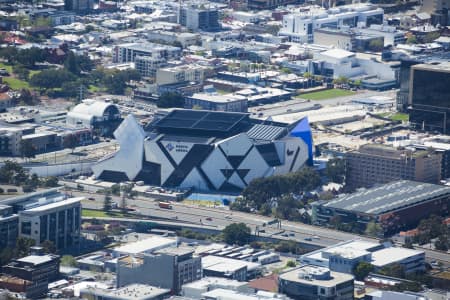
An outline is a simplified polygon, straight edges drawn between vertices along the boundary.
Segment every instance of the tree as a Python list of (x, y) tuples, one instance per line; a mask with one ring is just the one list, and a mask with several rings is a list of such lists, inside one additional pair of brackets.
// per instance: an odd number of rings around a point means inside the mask
[(379, 272), (380, 274), (388, 276), (395, 277), (403, 278), (405, 275), (404, 269), (403, 266), (398, 263), (393, 263), (382, 268)]
[(292, 260), (289, 260), (288, 262), (287, 260), (286, 267), (291, 268), (296, 266), (296, 262)]
[(412, 35), (408, 37), (406, 41), (408, 45), (409, 44), (415, 44), (417, 43), (417, 39), (416, 36)]
[(51, 176), (47, 177), (44, 181), (44, 186), (47, 187), (57, 187), (58, 185), (58, 178), (54, 176)]
[(104, 198), (103, 207), (103, 211), (108, 212), (110, 212), (112, 209), (112, 198), (109, 193), (106, 193)]
[(223, 233), (224, 241), (228, 244), (234, 244), (243, 245), (248, 243), (250, 238), (251, 230), (246, 224), (242, 223), (233, 223), (227, 226), (226, 226), (222, 232)]
[(77, 266), (77, 262), (75, 258), (73, 256), (69, 255), (65, 255), (61, 257), (60, 261), (60, 265), (63, 266), (71, 267), (75, 267)]
[(74, 53), (75, 52), (70, 51), (66, 58), (66, 59), (64, 62), (64, 67), (65, 69), (73, 74), (77, 74), (76, 75), (80, 74), (80, 67), (78, 64), (77, 59)]
[(56, 253), (56, 248), (55, 244), (52, 241), (48, 240), (43, 241), (40, 245), (43, 249), (45, 253)]
[(439, 235), (437, 239), (434, 244), (436, 249), (439, 250), (444, 251), (448, 251), (449, 247), (450, 249), (450, 244), (449, 237), (446, 235)]
[(161, 108), (171, 108), (175, 107), (182, 108), (184, 107), (184, 98), (181, 94), (173, 92), (166, 92), (168, 93), (163, 93), (159, 98), (157, 102), (157, 106)]
[(288, 220), (294, 221), (298, 221), (300, 218), (300, 214), (298, 211), (302, 206), (301, 202), (298, 200), (294, 199), (293, 195), (291, 194), (283, 194), (277, 202), (276, 215), (276, 217)]
[(9, 247), (6, 247), (0, 250), (0, 263), (2, 266), (6, 264), (11, 261), (14, 257), (14, 249), (13, 249)]
[(16, 74), (19, 79), (24, 80), (28, 80), (28, 79), (30, 72), (29, 70), (22, 65), (18, 64), (17, 65), (13, 65), (12, 69), (14, 73), (15, 74)]
[(35, 246), (35, 240), (33, 239), (28, 238), (20, 236), (19, 236), (16, 241), (16, 247), (17, 256), (19, 257), (23, 257), (29, 255), (30, 251), (30, 247)]
[(31, 141), (32, 140), (21, 140), (20, 144), (21, 148), (20, 149), (22, 157), (30, 158), (35, 156), (36, 149), (35, 148)]
[(63, 142), (63, 147), (66, 148), (70, 148), (72, 151), (73, 154), (74, 150), (78, 144), (79, 142), (79, 137), (73, 134), (68, 134), (70, 135), (65, 136)]
[(42, 89), (61, 88), (63, 83), (77, 80), (76, 76), (64, 69), (58, 69), (60, 70), (52, 69), (44, 70), (32, 76), (30, 80), (30, 84), (35, 87)]
[(346, 84), (350, 81), (349, 80), (347, 77), (343, 76), (339, 76), (339, 77), (333, 80), (333, 83), (337, 85), (341, 85)]
[(36, 100), (36, 97), (31, 93), (29, 89), (25, 89), (25, 88), (20, 90), (19, 95), (17, 98), (17, 101), (21, 104), (30, 105), (34, 105)]
[(353, 274), (354, 274), (356, 279), (362, 281), (363, 281), (365, 277), (374, 270), (374, 266), (371, 264), (367, 262), (363, 261), (361, 261), (354, 267)]
[(365, 234), (374, 237), (378, 237), (382, 235), (383, 235), (383, 230), (380, 224), (376, 223), (373, 221), (372, 221), (368, 223), (366, 227)]
[(383, 50), (384, 45), (383, 40), (379, 39), (375, 39), (371, 41), (370, 41), (369, 45), (369, 49), (372, 51), (374, 51), (378, 52), (382, 50)]
[(325, 173), (328, 178), (333, 182), (338, 183), (343, 183), (345, 175), (345, 162), (343, 159), (335, 157), (329, 160), (326, 165)]

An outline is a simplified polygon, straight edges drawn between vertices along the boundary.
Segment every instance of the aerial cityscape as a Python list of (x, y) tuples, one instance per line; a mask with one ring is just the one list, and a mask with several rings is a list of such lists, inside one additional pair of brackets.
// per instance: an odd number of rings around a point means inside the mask
[(450, 300), (450, 0), (16, 0), (0, 0), (0, 300), (24, 299), (161, 300)]

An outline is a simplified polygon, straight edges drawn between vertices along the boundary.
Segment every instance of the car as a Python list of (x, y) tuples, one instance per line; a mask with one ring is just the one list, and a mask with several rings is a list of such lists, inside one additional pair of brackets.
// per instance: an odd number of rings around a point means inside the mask
[(312, 238), (310, 237), (305, 237), (304, 240), (308, 241), (312, 241)]
[(211, 217), (207, 217), (206, 220), (208, 221), (212, 221), (212, 218)]
[(284, 233), (282, 234), (281, 235), (281, 236), (286, 237), (290, 236), (287, 234), (289, 233)]
[(88, 200), (95, 201), (95, 198), (93, 197), (88, 197)]
[(313, 238), (319, 240), (320, 240), (320, 237), (316, 235), (314, 235)]
[(291, 232), (290, 234), (289, 232), (289, 236), (295, 236), (295, 233)]
[(229, 215), (226, 215), (225, 218), (227, 219), (231, 219), (233, 218)]
[(177, 220), (178, 220), (178, 216), (173, 216), (172, 219)]

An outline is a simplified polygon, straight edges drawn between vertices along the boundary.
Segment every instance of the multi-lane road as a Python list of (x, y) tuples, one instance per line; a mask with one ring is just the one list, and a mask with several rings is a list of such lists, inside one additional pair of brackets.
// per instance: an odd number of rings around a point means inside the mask
[[(241, 222), (247, 224), (255, 232), (257, 227), (264, 230), (260, 235), (283, 239), (289, 239), (304, 243), (313, 244), (324, 247), (348, 240), (358, 238), (371, 241), (377, 240), (353, 234), (301, 223), (285, 221), (281, 221), (281, 229), (277, 228), (276, 224), (268, 226), (262, 225), (274, 219), (268, 217), (247, 213), (232, 211), (222, 208), (189, 206), (181, 203), (172, 203), (172, 209), (164, 209), (159, 207), (157, 201), (150, 199), (138, 198), (140, 199), (127, 199), (127, 205), (135, 209), (134, 213), (138, 215), (152, 218), (165, 219), (175, 222), (205, 225), (205, 227), (221, 229), (232, 223), (237, 223)], [(90, 194), (82, 192), (73, 192), (74, 196), (81, 196), (95, 200), (83, 200), (83, 208), (102, 209), (104, 196), (96, 194)], [(425, 251), (426, 255), (429, 260), (438, 260), (446, 263), (450, 263), (450, 255), (442, 252), (434, 251), (427, 249), (420, 249)], [(120, 197), (114, 196), (113, 201), (120, 205), (122, 201)]]

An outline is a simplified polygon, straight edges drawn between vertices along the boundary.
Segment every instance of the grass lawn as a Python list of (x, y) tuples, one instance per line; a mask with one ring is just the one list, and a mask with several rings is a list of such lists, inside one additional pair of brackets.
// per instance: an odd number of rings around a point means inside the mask
[(297, 97), (304, 99), (315, 100), (322, 100), (334, 98), (338, 97), (354, 95), (356, 93), (355, 92), (347, 90), (337, 89), (329, 89), (325, 90), (316, 92), (307, 93), (305, 94), (301, 94)]
[(29, 86), (28, 82), (12, 77), (3, 77), (3, 82), (8, 83), (11, 89), (18, 90), (24, 88), (29, 88)]
[(85, 217), (91, 217), (95, 218), (104, 217), (109, 217), (128, 218), (136, 218), (136, 216), (134, 215), (128, 214), (124, 214), (120, 212), (111, 212), (107, 214), (106, 212), (98, 210), (86, 209), (82, 209), (82, 216)]
[(405, 113), (393, 113), (395, 114), (389, 113), (381, 113), (383, 114), (379, 114), (379, 116), (387, 118), (389, 118), (394, 121), (409, 121), (409, 115)]
[(0, 63), (0, 68), (2, 68), (6, 70), (7, 72), (11, 74), (12, 72), (12, 67), (11, 65), (7, 65), (4, 63)]

